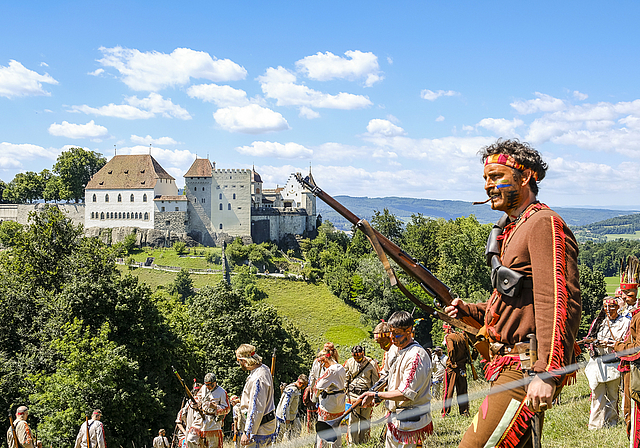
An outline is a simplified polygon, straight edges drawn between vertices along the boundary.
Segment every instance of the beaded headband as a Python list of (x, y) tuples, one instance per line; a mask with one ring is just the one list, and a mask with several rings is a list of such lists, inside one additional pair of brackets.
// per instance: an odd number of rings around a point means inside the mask
[[(518, 163), (512, 156), (505, 154), (490, 154), (485, 160), (485, 166), (489, 164), (495, 163), (504, 165), (518, 170), (523, 171), (528, 168), (522, 164)], [(532, 170), (534, 180), (538, 181), (538, 174)]]

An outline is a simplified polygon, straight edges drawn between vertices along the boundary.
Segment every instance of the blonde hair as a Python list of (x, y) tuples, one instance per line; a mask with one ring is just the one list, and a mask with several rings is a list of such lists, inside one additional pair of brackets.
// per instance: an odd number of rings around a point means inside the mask
[(249, 366), (258, 365), (262, 363), (262, 358), (255, 353), (255, 346), (248, 344), (241, 344), (236, 350), (235, 354), (238, 359), (242, 359), (246, 361)]

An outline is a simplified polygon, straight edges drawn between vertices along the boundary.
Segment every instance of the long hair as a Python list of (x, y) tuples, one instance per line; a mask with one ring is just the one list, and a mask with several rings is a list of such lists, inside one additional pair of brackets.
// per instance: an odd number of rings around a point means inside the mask
[(258, 365), (262, 364), (262, 358), (255, 353), (255, 346), (248, 344), (241, 344), (236, 350), (236, 356), (238, 359), (242, 359), (246, 361), (249, 366)]

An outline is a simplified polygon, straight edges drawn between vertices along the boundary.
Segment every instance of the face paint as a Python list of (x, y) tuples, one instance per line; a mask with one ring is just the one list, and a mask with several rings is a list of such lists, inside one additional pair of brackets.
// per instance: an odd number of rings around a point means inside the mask
[(502, 184), (500, 185), (496, 185), (496, 188), (500, 189), (503, 188), (508, 188), (513, 186), (510, 184)]
[(515, 190), (511, 190), (506, 192), (507, 206), (508, 209), (513, 209), (517, 207), (519, 200), (519, 192)]

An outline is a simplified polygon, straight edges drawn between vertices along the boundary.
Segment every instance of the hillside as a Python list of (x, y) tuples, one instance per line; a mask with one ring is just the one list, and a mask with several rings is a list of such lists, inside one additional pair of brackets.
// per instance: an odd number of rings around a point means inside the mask
[[(370, 220), (375, 210), (382, 211), (385, 207), (393, 214), (404, 221), (408, 221), (412, 214), (420, 213), (425, 216), (436, 218), (453, 219), (463, 216), (475, 215), (480, 223), (493, 223), (501, 216), (501, 212), (492, 210), (488, 204), (474, 206), (471, 202), (393, 197), (375, 198), (343, 196), (335, 196), (335, 199), (359, 217)], [(630, 215), (628, 211), (605, 209), (569, 208), (554, 208), (572, 228), (626, 215)], [(317, 210), (324, 220), (329, 220), (338, 228), (342, 230), (350, 230), (351, 224), (322, 201), (317, 200)]]
[(640, 213), (618, 216), (573, 228), (574, 233), (581, 239), (589, 239), (598, 240), (605, 237), (609, 240), (619, 238), (632, 239), (636, 239), (640, 238)]

